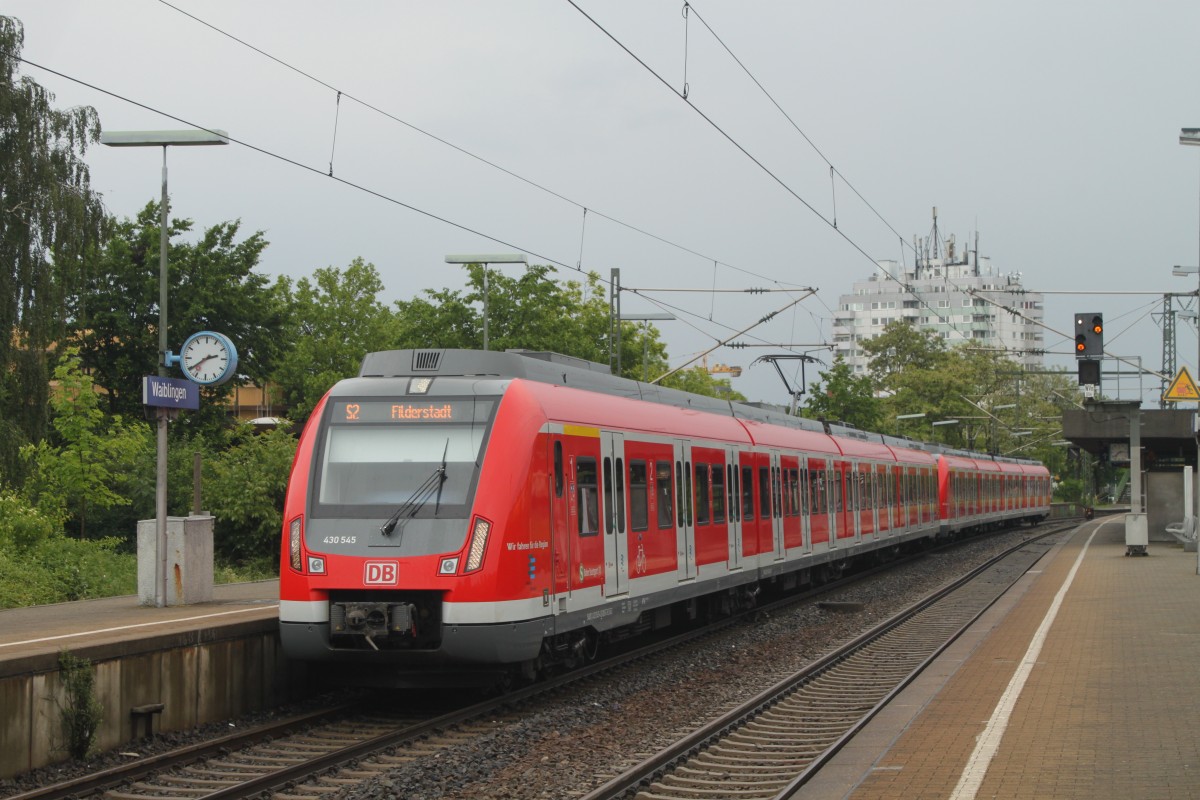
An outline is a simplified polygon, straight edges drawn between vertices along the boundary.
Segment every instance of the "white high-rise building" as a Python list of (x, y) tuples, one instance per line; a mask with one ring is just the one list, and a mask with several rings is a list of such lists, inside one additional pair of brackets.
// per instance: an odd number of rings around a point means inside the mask
[[(1044, 316), (1043, 295), (1023, 289), (1020, 272), (1001, 273), (993, 269), (988, 257), (979, 257), (976, 249), (957, 253), (953, 235), (943, 243), (938, 237), (935, 208), (933, 231), (930, 238), (916, 243), (917, 256), (912, 266), (881, 260), (879, 272), (853, 284), (853, 293), (841, 296), (833, 324), (834, 355), (843, 357), (859, 375), (867, 372), (869, 360), (860, 344), (882, 333), (886, 325), (896, 320), (910, 320), (916, 327), (936, 332), (950, 347), (968, 341), (977, 347), (1005, 353), (1024, 367), (1039, 367), (1043, 364), (1044, 338), (1041, 322)], [(1019, 316), (1004, 309), (1019, 311)]]

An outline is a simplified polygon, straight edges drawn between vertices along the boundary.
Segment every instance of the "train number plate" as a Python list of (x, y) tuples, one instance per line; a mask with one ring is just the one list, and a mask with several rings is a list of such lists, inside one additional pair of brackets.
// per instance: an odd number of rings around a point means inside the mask
[(369, 585), (398, 585), (398, 561), (366, 561), (365, 566), (364, 584)]

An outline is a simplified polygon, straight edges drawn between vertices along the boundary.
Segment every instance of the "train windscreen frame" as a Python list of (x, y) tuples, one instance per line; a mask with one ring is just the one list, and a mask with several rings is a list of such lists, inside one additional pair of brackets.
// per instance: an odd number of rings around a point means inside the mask
[[(464, 517), (473, 499), (482, 457), (500, 397), (459, 397), (447, 398), (377, 397), (331, 398), (321, 420), (322, 430), (314, 455), (310, 511), (313, 517), (383, 518), (419, 497), (414, 518)], [(444, 464), (444, 481), (439, 477)]]

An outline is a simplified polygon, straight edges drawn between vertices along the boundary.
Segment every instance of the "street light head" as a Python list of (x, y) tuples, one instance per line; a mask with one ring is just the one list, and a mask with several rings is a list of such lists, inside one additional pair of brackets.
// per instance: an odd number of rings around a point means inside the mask
[(1173, 266), (1172, 273), (1173, 276), (1185, 276), (1200, 273), (1200, 267), (1182, 266), (1177, 265)]
[(150, 131), (103, 131), (100, 138), (101, 144), (116, 147), (228, 145), (229, 141), (227, 132), (221, 130), (189, 129), (184, 130)]
[(445, 255), (445, 263), (452, 264), (487, 264), (516, 263), (527, 264), (527, 256), (523, 254), (468, 254), (466, 255)]
[(1181, 145), (1185, 145), (1200, 146), (1200, 128), (1182, 128), (1179, 140)]

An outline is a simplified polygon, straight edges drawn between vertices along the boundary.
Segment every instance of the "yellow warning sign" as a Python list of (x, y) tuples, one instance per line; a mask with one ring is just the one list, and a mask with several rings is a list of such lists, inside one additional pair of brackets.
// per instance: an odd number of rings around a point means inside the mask
[(1200, 400), (1200, 390), (1188, 371), (1186, 367), (1182, 367), (1170, 385), (1163, 397), (1164, 401), (1195, 401)]

